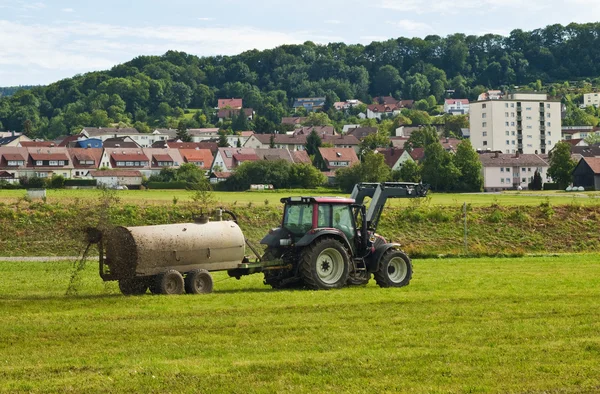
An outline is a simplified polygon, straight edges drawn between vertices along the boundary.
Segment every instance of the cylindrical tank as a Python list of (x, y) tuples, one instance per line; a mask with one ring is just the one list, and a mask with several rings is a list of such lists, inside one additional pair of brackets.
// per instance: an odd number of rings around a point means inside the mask
[(201, 224), (193, 223), (132, 227), (117, 227), (108, 234), (105, 245), (106, 253), (106, 258), (105, 262), (109, 269), (111, 277), (118, 279), (136, 276), (148, 276), (155, 275), (170, 269), (175, 269), (183, 273), (202, 268), (211, 271), (225, 270), (237, 268), (244, 258), (245, 252), (245, 239), (239, 226), (234, 221), (220, 221)]

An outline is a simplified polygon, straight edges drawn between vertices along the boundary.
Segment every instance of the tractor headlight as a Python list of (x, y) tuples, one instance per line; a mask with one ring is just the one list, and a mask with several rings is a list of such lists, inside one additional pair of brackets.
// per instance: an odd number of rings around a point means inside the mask
[(290, 239), (280, 239), (280, 246), (290, 246), (292, 244), (292, 240)]

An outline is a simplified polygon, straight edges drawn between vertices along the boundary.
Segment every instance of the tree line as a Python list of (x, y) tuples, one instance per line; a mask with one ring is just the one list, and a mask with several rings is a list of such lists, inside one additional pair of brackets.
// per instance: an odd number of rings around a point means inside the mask
[[(519, 85), (588, 79), (597, 85), (600, 72), (600, 23), (574, 24), (554, 25), (531, 31), (514, 30), (507, 36), (488, 34), (482, 36), (455, 34), (444, 37), (432, 35), (423, 38), (398, 38), (366, 45), (337, 43), (319, 45), (309, 42), (299, 45), (285, 45), (264, 51), (252, 50), (233, 56), (200, 57), (172, 50), (161, 56), (141, 56), (106, 71), (92, 72), (59, 81), (47, 86), (18, 91), (8, 97), (0, 97), (0, 127), (49, 138), (74, 132), (85, 126), (131, 125), (144, 132), (156, 127), (177, 127), (178, 119), (186, 118), (192, 128), (216, 124), (214, 109), (218, 97), (242, 97), (245, 107), (252, 107), (259, 116), (258, 127), (269, 128), (271, 124), (280, 125), (282, 117), (291, 114), (293, 99), (299, 97), (326, 96), (329, 103), (355, 98), (369, 104), (375, 96), (391, 94), (397, 98), (427, 101), (430, 96), (438, 105), (450, 90), (454, 97), (473, 99), (487, 88), (500, 88)], [(189, 108), (197, 109), (191, 117), (183, 116)]]

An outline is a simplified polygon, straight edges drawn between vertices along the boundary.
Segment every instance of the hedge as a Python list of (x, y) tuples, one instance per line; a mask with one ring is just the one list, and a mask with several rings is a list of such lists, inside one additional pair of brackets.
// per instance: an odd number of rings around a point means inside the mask
[(66, 179), (64, 183), (65, 188), (66, 187), (81, 186), (97, 186), (97, 180), (95, 179)]
[(190, 184), (188, 182), (180, 181), (175, 181), (171, 182), (148, 182), (146, 186), (149, 189), (188, 189)]

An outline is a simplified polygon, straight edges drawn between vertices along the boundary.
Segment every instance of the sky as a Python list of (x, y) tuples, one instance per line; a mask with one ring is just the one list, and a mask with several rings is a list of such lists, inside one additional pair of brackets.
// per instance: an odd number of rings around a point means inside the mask
[(422, 0), (325, 0), (275, 1), (221, 0), (217, 1), (191, 0), (104, 0), (100, 2), (83, 0), (0, 0), (0, 86), (47, 84), (89, 71), (104, 70), (140, 55), (160, 55), (169, 50), (179, 50), (200, 56), (233, 55), (246, 50), (272, 48), (279, 45), (301, 43), (308, 40), (322, 44), (337, 42), (366, 44), (398, 37), (424, 37), (431, 34), (443, 36), (454, 33), (479, 34), (492, 33), (506, 35), (513, 29), (531, 30), (556, 23), (564, 24), (600, 21), (600, 0), (437, 0), (428, 5)]

